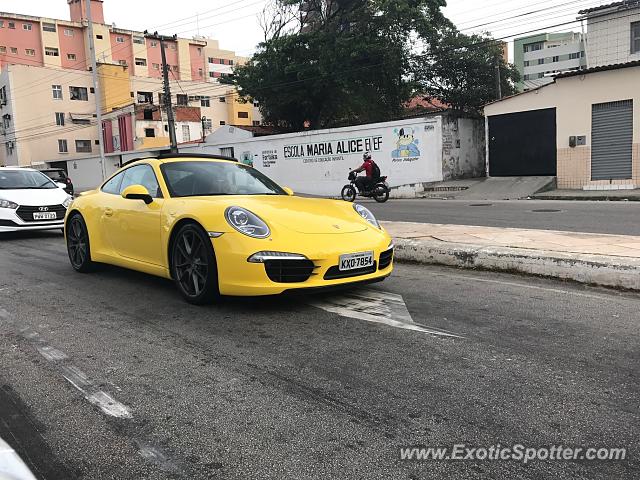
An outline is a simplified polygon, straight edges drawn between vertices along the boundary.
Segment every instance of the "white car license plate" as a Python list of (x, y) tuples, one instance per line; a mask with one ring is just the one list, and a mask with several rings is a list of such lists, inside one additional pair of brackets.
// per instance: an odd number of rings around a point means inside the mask
[(56, 212), (34, 212), (33, 215), (33, 219), (36, 220), (53, 220), (57, 219), (57, 215)]
[(349, 254), (341, 255), (339, 263), (339, 271), (345, 271), (369, 267), (373, 265), (373, 252), (369, 251), (370, 252), (364, 252)]

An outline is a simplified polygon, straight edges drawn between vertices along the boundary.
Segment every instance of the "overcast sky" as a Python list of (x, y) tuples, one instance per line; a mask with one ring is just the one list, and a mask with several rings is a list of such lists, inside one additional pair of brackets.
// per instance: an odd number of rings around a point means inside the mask
[[(105, 19), (109, 23), (115, 23), (118, 27), (136, 30), (159, 30), (169, 34), (176, 33), (186, 38), (198, 33), (211, 37), (219, 40), (221, 48), (233, 50), (240, 55), (250, 55), (263, 36), (256, 18), (267, 0), (181, 0), (177, 2), (160, 2), (156, 0), (104, 0)], [(497, 38), (519, 36), (535, 29), (543, 29), (547, 31), (579, 30), (579, 24), (565, 25), (549, 28), (556, 25), (574, 20), (578, 10), (611, 2), (610, 0), (477, 0), (449, 0), (445, 13), (463, 32), (489, 31)], [(9, 12), (65, 19), (69, 18), (67, 0), (1, 0), (0, 10)], [(200, 14), (197, 23), (195, 14)]]

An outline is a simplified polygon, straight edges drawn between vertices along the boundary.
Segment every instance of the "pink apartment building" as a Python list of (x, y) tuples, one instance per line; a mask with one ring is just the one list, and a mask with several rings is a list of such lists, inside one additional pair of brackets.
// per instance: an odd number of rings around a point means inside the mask
[[(168, 144), (168, 131), (162, 105), (162, 73), (160, 43), (145, 37), (143, 32), (122, 29), (105, 23), (102, 0), (90, 0), (93, 20), (101, 98), (96, 98), (90, 69), (89, 44), (86, 9), (88, 0), (68, 0), (70, 20), (55, 19), (0, 12), (0, 165), (27, 165), (50, 164), (97, 154), (98, 129), (95, 120), (96, 105), (100, 107), (105, 118), (101, 129), (106, 152), (124, 151), (164, 145)], [(164, 44), (172, 85), (172, 104), (176, 110), (178, 141), (183, 142), (196, 141), (221, 125), (256, 125), (260, 123), (259, 112), (255, 105), (238, 102), (234, 89), (219, 83), (218, 78), (232, 73), (234, 65), (244, 62), (234, 52), (220, 49), (217, 41), (201, 37), (179, 39)]]

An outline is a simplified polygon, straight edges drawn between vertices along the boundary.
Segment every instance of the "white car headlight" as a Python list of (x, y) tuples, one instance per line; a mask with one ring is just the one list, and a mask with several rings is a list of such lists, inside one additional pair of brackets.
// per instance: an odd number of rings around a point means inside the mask
[(381, 228), (379, 223), (371, 211), (365, 207), (359, 204), (354, 204), (353, 207), (357, 213), (371, 224), (377, 228)]
[(0, 208), (16, 209), (20, 206), (17, 203), (7, 200), (4, 199), (0, 199)]
[(64, 202), (62, 204), (67, 210), (71, 205), (73, 202), (73, 197), (69, 196), (68, 196)]
[(267, 238), (270, 234), (270, 230), (266, 223), (256, 215), (248, 210), (241, 207), (232, 206), (226, 209), (225, 213), (225, 217), (227, 221), (233, 228), (246, 235), (255, 238)]

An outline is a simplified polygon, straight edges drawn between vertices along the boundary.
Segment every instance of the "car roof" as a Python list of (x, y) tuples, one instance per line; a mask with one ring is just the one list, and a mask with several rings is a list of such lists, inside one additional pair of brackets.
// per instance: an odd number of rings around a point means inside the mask
[(233, 162), (237, 164), (238, 160), (232, 157), (221, 155), (216, 155), (196, 153), (191, 154), (187, 153), (163, 153), (156, 156), (151, 156), (140, 158), (136, 158), (126, 162), (122, 166), (128, 166), (138, 162), (145, 162), (154, 161), (158, 163), (171, 163), (189, 160), (194, 161), (210, 161)]
[(0, 169), (4, 170), (17, 171), (38, 171), (37, 169), (25, 167), (5, 166), (4, 167), (0, 167)]

